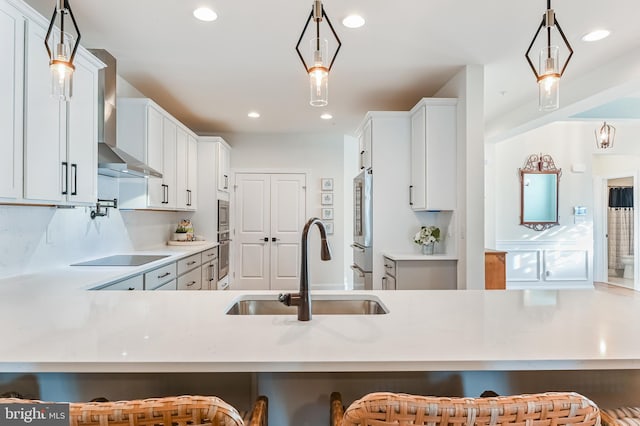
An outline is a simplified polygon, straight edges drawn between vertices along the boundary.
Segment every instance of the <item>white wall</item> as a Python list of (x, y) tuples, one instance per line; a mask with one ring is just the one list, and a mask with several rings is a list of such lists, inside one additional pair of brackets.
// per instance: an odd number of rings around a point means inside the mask
[(484, 68), (480, 65), (469, 65), (457, 74), (436, 93), (433, 97), (458, 97), (458, 133), (457, 137), (458, 173), (458, 194), (457, 205), (459, 230), (458, 235), (458, 289), (484, 289), (484, 283), (484, 196)]
[(321, 216), (320, 178), (334, 178), (334, 235), (329, 238), (333, 256), (330, 262), (321, 262), (319, 251), (320, 245), (318, 232), (313, 232), (310, 237), (310, 275), (312, 285), (316, 288), (343, 288), (345, 284), (346, 256), (351, 257), (350, 249), (345, 245), (345, 241), (350, 239), (345, 236), (345, 220), (352, 220), (344, 216), (344, 201), (346, 196), (351, 196), (351, 186), (345, 188), (345, 182), (354, 176), (345, 175), (345, 149), (353, 150), (353, 146), (345, 148), (345, 144), (354, 144), (354, 138), (346, 138), (341, 134), (268, 134), (230, 133), (220, 135), (232, 146), (231, 169), (245, 171), (250, 170), (274, 172), (279, 171), (308, 171), (307, 192), (307, 217)]

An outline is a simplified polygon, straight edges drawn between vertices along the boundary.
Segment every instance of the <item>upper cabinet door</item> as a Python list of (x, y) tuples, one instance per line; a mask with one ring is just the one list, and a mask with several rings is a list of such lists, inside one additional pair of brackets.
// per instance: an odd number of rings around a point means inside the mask
[(187, 209), (189, 204), (188, 181), (187, 171), (188, 151), (188, 136), (185, 130), (181, 127), (177, 127), (176, 144), (176, 175), (177, 197), (177, 209)]
[(69, 200), (75, 204), (84, 203), (93, 204), (97, 202), (97, 98), (98, 72), (95, 67), (89, 65), (83, 57), (78, 54), (75, 61), (76, 69), (73, 76), (73, 85), (74, 91), (72, 99), (68, 104), (68, 136), (69, 192)]
[(0, 68), (0, 127), (1, 136), (0, 141), (0, 191), (0, 198), (20, 198), (22, 193), (23, 99), (24, 30), (25, 26), (25, 19), (17, 10), (2, 1), (0, 5), (0, 51), (3, 57), (3, 64)]
[(187, 207), (189, 210), (197, 210), (198, 181), (197, 183), (198, 177), (197, 167), (198, 161), (198, 146), (196, 138), (190, 135), (188, 137), (188, 150), (187, 173), (187, 189), (189, 197)]
[(359, 156), (360, 170), (367, 170), (372, 168), (372, 140), (373, 136), (372, 131), (372, 121), (370, 118), (363, 127), (359, 137), (359, 143), (360, 151)]
[(58, 203), (65, 200), (70, 189), (68, 180), (69, 166), (66, 158), (65, 111), (61, 106), (61, 102), (51, 96), (51, 77), (48, 57), (44, 45), (45, 29), (30, 21), (27, 26), (26, 47), (25, 112), (26, 110), (24, 144), (25, 165), (24, 176), (24, 195), (26, 199)]
[(222, 143), (218, 143), (218, 190), (226, 192), (229, 192), (230, 184), (230, 149), (226, 144)]
[(177, 152), (176, 148), (177, 126), (173, 120), (168, 117), (163, 117), (163, 177), (162, 181), (166, 191), (164, 204), (166, 208), (176, 208), (177, 204), (177, 196), (176, 173), (177, 168), (176, 157)]
[(456, 209), (457, 185), (457, 159), (456, 155), (457, 115), (457, 99), (451, 99), (425, 98), (412, 110), (411, 121), (411, 160), (410, 205), (415, 210), (452, 210)]
[[(163, 167), (163, 117), (160, 111), (149, 105), (146, 109), (146, 137), (147, 135), (145, 156), (139, 158), (152, 168), (164, 174)], [(163, 180), (158, 178), (151, 178), (147, 180), (147, 202), (148, 207), (159, 208), (165, 207), (166, 192), (163, 185)], [(140, 145), (146, 142), (140, 141)], [(147, 206), (135, 206), (141, 208)]]

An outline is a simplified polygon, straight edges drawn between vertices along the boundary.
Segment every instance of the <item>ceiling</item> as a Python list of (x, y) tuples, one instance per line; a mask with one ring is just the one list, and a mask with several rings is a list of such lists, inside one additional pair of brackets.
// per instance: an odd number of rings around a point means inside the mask
[[(324, 7), (343, 43), (329, 78), (329, 106), (322, 108), (309, 106), (308, 78), (294, 48), (311, 8), (312, 0), (134, 0), (69, 0), (82, 33), (84, 47), (108, 49), (118, 60), (118, 71), (121, 76), (199, 134), (214, 134), (220, 132), (328, 132), (353, 133), (366, 112), (372, 110), (408, 110), (422, 97), (430, 97), (458, 71), (468, 64), (485, 64), (485, 120), (493, 120), (520, 105), (537, 98), (537, 84), (523, 55), (541, 20), (546, 4), (543, 0), (323, 0)], [(638, 46), (637, 13), (640, 9), (637, 0), (615, 0), (615, 7), (607, 7), (601, 0), (558, 0), (553, 3), (557, 18), (576, 52), (563, 77), (564, 82)], [(203, 5), (213, 8), (219, 16), (217, 21), (206, 23), (193, 19), (192, 10)], [(601, 42), (587, 43), (579, 39), (595, 28), (607, 28), (613, 33)], [(360, 13), (367, 23), (361, 29), (347, 29), (340, 21), (350, 13)], [(45, 16), (50, 16), (55, 2), (51, 0), (25, 0)], [(260, 111), (260, 119), (248, 119), (247, 112)], [(322, 112), (330, 112), (334, 118), (326, 121), (319, 118)]]

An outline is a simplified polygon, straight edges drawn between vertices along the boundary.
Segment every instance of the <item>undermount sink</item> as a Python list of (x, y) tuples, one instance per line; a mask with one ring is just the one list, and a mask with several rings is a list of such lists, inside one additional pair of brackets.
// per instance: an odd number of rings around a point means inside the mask
[[(375, 315), (388, 314), (388, 310), (377, 297), (372, 296), (350, 295), (312, 295), (312, 315)], [(226, 312), (227, 315), (297, 315), (297, 306), (286, 306), (278, 300), (276, 295), (257, 295), (253, 296), (249, 295), (238, 298)]]

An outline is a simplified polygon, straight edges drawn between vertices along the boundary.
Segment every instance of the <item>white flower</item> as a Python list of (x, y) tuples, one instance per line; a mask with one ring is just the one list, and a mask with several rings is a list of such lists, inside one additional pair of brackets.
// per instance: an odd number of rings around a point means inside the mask
[(430, 243), (438, 242), (440, 238), (440, 229), (434, 226), (422, 226), (420, 230), (416, 233), (414, 237), (414, 241), (416, 244), (423, 245), (432, 244)]

